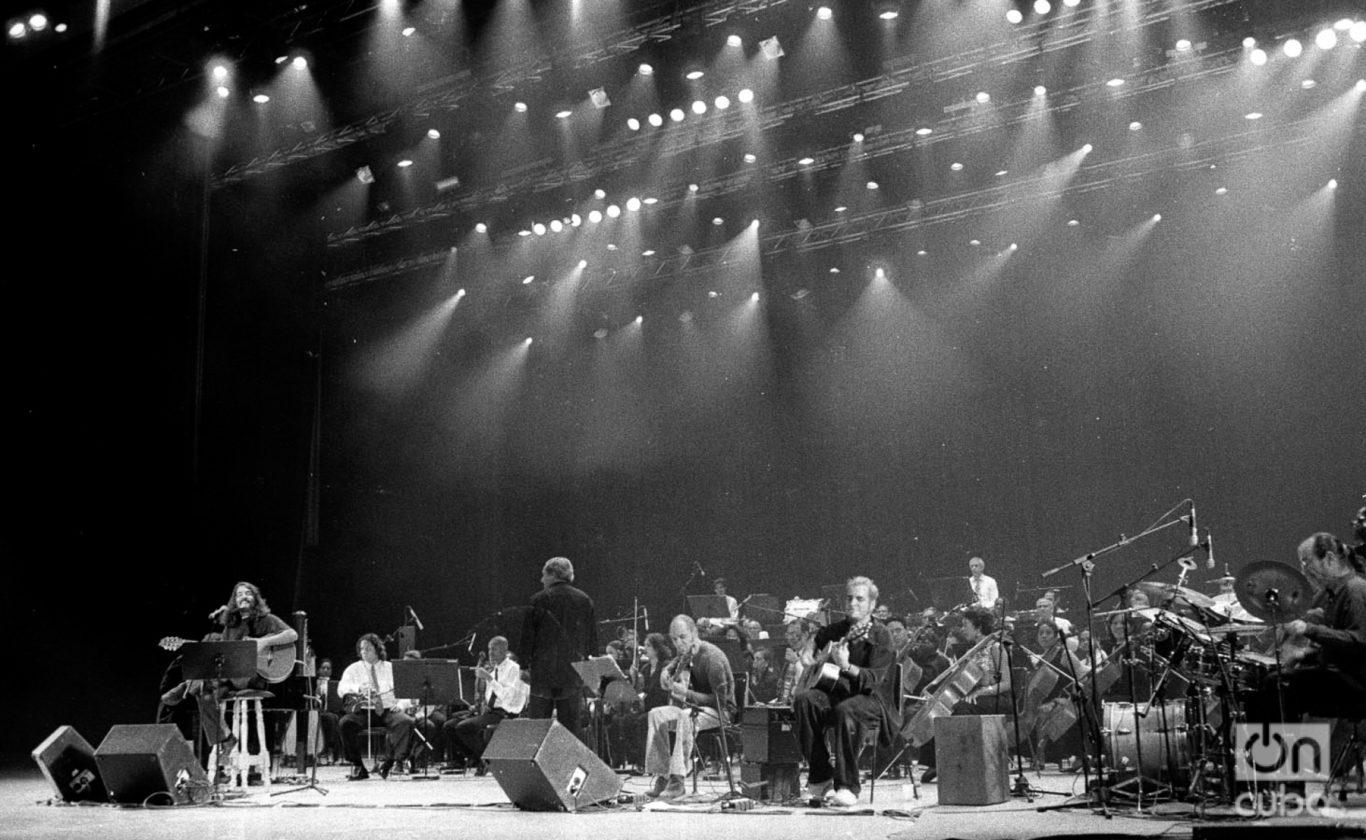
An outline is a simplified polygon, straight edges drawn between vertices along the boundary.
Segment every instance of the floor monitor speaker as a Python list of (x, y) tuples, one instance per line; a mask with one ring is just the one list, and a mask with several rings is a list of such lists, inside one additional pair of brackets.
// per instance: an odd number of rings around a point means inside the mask
[(53, 787), (60, 798), (68, 802), (86, 801), (99, 802), (108, 801), (108, 797), (98, 769), (94, 748), (71, 726), (65, 725), (58, 728), (31, 753), (44, 776)]
[(520, 809), (535, 811), (576, 810), (587, 805), (614, 798), (623, 785), (618, 775), (567, 729), (553, 719), (510, 719), (500, 723), (484, 752), (483, 757), (500, 786), (513, 804)]
[(100, 775), (111, 800), (124, 803), (144, 803), (152, 794), (164, 793), (176, 804), (192, 803), (195, 789), (208, 786), (207, 776), (193, 754), (190, 745), (174, 724), (133, 724), (113, 726), (95, 752)]

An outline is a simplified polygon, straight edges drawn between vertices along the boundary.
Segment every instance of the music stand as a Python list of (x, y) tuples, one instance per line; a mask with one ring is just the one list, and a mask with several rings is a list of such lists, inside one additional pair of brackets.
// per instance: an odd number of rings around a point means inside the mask
[(235, 641), (193, 642), (183, 645), (180, 650), (182, 675), (185, 680), (247, 680), (257, 675), (257, 647), (255, 641), (247, 639)]
[(628, 677), (620, 668), (614, 657), (607, 655), (583, 661), (570, 662), (571, 666), (578, 675), (589, 695), (597, 700), (593, 705), (591, 724), (593, 731), (594, 750), (600, 759), (608, 762), (609, 756), (603, 754), (609, 752), (604, 748), (605, 736), (602, 726), (602, 712), (608, 684), (618, 680), (629, 681)]
[(689, 611), (694, 619), (709, 618), (731, 620), (728, 602), (725, 596), (711, 595), (687, 595)]
[(461, 692), (460, 667), (457, 660), (439, 659), (403, 659), (392, 662), (395, 698), (421, 700), (423, 726), (414, 730), (427, 746), (423, 759), (423, 772), (421, 776), (410, 776), (411, 780), (432, 780), (440, 777), (429, 775), (429, 756), (433, 748), (421, 731), (428, 722), (428, 707), (437, 704), (447, 704), (460, 697)]

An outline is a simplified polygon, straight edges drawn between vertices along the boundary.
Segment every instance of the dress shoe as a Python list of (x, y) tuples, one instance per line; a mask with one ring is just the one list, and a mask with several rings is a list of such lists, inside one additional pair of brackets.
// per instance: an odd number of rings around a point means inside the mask
[(665, 790), (668, 784), (669, 778), (663, 775), (656, 776), (652, 789), (645, 794), (650, 798), (658, 798)]
[(686, 794), (686, 788), (684, 782), (683, 777), (678, 775), (670, 775), (664, 788), (658, 796), (658, 799), (666, 801), (676, 799)]
[(809, 801), (818, 804), (822, 802), (826, 796), (832, 789), (834, 783), (830, 780), (817, 783), (808, 783), (807, 788), (807, 797)]
[(922, 784), (933, 782), (937, 777), (937, 770), (934, 768), (929, 768), (923, 772), (920, 780)]
[(827, 805), (839, 807), (851, 807), (857, 805), (858, 801), (858, 795), (852, 790), (845, 788), (841, 788), (835, 790), (826, 797), (825, 801)]
[(368, 779), (370, 774), (363, 765), (357, 765), (353, 767), (348, 779), (350, 781), (360, 781)]
[(394, 766), (394, 759), (385, 759), (378, 769), (378, 772), (382, 779), (387, 780)]

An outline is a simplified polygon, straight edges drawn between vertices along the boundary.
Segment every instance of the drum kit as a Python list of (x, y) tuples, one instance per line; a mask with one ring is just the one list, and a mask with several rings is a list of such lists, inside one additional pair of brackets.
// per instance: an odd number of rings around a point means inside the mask
[(1233, 800), (1233, 724), (1240, 720), (1242, 701), (1262, 687), (1279, 667), (1275, 627), (1308, 613), (1314, 590), (1300, 570), (1275, 561), (1249, 564), (1233, 579), (1237, 603), (1220, 611), (1214, 598), (1184, 587), (1146, 583), (1139, 584), (1153, 605), (1095, 614), (1097, 618), (1125, 614), (1137, 617), (1140, 628), (1132, 639), (1124, 664), (1136, 671), (1146, 671), (1153, 695), (1133, 702), (1103, 702), (1102, 741), (1118, 788), (1140, 778), (1140, 802), (1145, 788), (1151, 793), (1175, 792), (1184, 788), (1191, 800), (1202, 801), (1216, 796)]

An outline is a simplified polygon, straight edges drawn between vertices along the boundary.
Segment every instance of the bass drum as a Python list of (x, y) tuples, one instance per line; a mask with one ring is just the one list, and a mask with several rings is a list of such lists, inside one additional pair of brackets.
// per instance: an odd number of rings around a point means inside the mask
[(1124, 702), (1107, 702), (1103, 704), (1105, 741), (1110, 766), (1123, 778), (1139, 772), (1148, 779), (1180, 787), (1188, 784), (1190, 779), (1190, 749), (1185, 700), (1151, 704), (1146, 717), (1136, 717), (1134, 704)]

